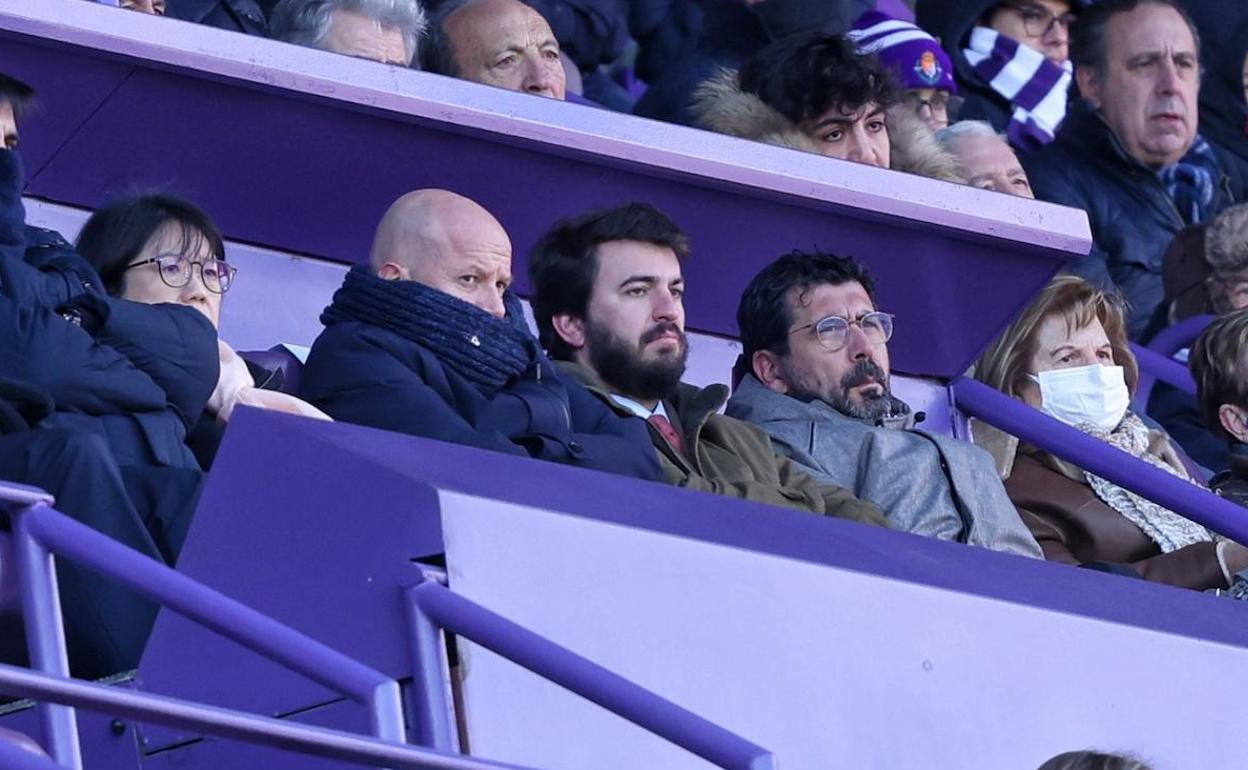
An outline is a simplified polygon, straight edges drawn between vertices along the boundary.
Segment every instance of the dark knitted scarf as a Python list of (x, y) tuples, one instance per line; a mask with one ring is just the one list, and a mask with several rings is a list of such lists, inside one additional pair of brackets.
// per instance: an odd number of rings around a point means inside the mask
[(1218, 158), (1209, 143), (1198, 134), (1189, 150), (1178, 163), (1158, 170), (1158, 176), (1186, 224), (1198, 224), (1208, 219), (1215, 192), (1215, 185), (1222, 172)]
[(321, 316), (321, 322), (327, 327), (341, 322), (355, 321), (382, 328), (428, 348), (449, 368), (482, 388), (496, 390), (526, 371), (538, 367), (540, 359), (539, 347), (527, 327), (519, 300), (508, 291), (504, 298), (507, 316), (500, 319), (471, 304), (414, 281), (383, 280), (364, 267), (357, 266), (351, 269)]

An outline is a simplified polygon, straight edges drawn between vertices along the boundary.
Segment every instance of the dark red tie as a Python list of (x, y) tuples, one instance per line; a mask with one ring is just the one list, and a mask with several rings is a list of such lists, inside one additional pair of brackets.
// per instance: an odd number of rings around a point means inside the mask
[(649, 423), (654, 426), (667, 442), (682, 456), (688, 458), (684, 440), (680, 433), (676, 431), (670, 422), (664, 415), (655, 413), (648, 418)]

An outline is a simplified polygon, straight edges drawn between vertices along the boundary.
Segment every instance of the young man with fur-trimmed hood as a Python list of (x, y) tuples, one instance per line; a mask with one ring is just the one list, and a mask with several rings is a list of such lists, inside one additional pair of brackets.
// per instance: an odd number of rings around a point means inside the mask
[(963, 184), (956, 159), (941, 148), (919, 116), (899, 103), (902, 95), (892, 77), (873, 56), (859, 54), (853, 42), (842, 36), (819, 33), (777, 41), (753, 56), (738, 72), (724, 71), (699, 87), (693, 104), (703, 126), (717, 132)]

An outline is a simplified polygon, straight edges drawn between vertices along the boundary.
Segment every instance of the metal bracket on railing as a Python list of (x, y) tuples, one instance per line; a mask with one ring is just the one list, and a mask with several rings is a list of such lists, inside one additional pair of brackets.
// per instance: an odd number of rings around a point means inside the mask
[(421, 704), (417, 719), (419, 741), (437, 749), (455, 740), (453, 710), (447, 698), (445, 654), (441, 631), (445, 630), (465, 638), (683, 748), (725, 770), (775, 770), (775, 757), (770, 752), (577, 654), (457, 594), (443, 585), (419, 575), (405, 588), (410, 621), (415, 684)]

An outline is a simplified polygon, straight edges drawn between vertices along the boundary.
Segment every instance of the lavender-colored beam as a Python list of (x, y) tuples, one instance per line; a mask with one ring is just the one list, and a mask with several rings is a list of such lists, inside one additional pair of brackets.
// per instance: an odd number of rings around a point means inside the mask
[(369, 709), (371, 728), (376, 737), (399, 742), (405, 739), (400, 693), (397, 683), (376, 671), (193, 580), (155, 560), (140, 555), (92, 529), (61, 515), (44, 504), (36, 504), (18, 517), (36, 539), (66, 557), (125, 583), (138, 593), (337, 692), (349, 696)]
[[(726, 770), (775, 770), (775, 758), (770, 752), (618, 675), (431, 581), (409, 588), (412, 604), (434, 625), (460, 635), (589, 700)], [(423, 687), (441, 686), (441, 682), (425, 679)]]
[[(22, 611), (29, 659), (33, 667), (49, 675), (69, 677), (68, 659), (53, 555), (32, 529), (41, 510), (49, 510), (50, 497), (10, 513), (14, 538), (13, 549), (18, 572)], [(81, 770), (82, 764), (76, 715), (72, 707), (42, 703), (37, 707), (44, 748), (61, 767), (70, 770)]]
[(1171, 510), (1241, 543), (1248, 543), (1248, 515), (1243, 508), (1196, 485), (1171, 475), (1102, 441), (1064, 424), (1019, 401), (975, 380), (961, 378), (951, 385), (958, 408), (1017, 437), (1122, 487), (1129, 489)]
[(377, 766), (423, 770), (530, 770), (521, 766), (447, 754), (330, 729), (314, 727), (289, 721), (257, 716), (145, 693), (75, 680), (52, 677), (10, 665), (0, 664), (0, 692), (41, 700), (48, 700), (141, 721), (162, 724), (225, 738), (235, 739), (309, 755)]

